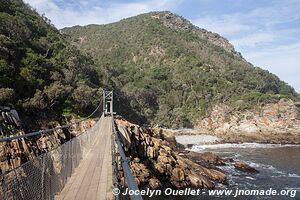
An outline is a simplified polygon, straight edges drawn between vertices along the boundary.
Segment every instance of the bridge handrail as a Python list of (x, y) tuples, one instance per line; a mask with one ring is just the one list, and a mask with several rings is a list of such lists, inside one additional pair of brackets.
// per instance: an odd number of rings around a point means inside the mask
[(77, 136), (59, 146), (28, 161), (19, 166), (0, 175), (0, 198), (4, 200), (34, 199), (49, 200), (56, 199), (57, 194), (62, 191), (68, 180), (72, 175), (82, 159), (86, 154), (95, 140), (95, 138), (99, 132), (99, 126), (101, 126), (101, 119), (99, 119), (95, 125), (84, 133)]
[(84, 118), (72, 123), (61, 126), (56, 127), (51, 129), (46, 129), (29, 133), (24, 134), (16, 136), (9, 137), (3, 138), (0, 139), (0, 142), (6, 142), (10, 141), (27, 137), (30, 137), (46, 133), (52, 132), (56, 130), (65, 129), (69, 128), (74, 125), (79, 123), (93, 116), (98, 110), (101, 106), (103, 101), (101, 98), (100, 101), (98, 105), (94, 111), (91, 114)]
[[(113, 114), (112, 115), (112, 130), (115, 137), (115, 141), (117, 145), (117, 147), (121, 157), (121, 162), (124, 174), (125, 180), (127, 184), (128, 189), (133, 191), (137, 191), (139, 190), (138, 185), (130, 169), (128, 162), (129, 162), (126, 157), (125, 153), (121, 144), (118, 134), (116, 130)], [(130, 195), (131, 200), (141, 200), (143, 199), (140, 194), (135, 194), (134, 192), (134, 195)]]

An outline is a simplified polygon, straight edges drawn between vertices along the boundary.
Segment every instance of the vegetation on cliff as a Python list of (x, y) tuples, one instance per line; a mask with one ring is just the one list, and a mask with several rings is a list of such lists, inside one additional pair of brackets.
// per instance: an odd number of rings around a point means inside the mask
[[(196, 120), (206, 115), (215, 104), (224, 103), (234, 108), (247, 109), (263, 103), (274, 102), (283, 97), (296, 99), (297, 95), (294, 89), (269, 72), (256, 67), (245, 61), (227, 40), (218, 35), (196, 27), (181, 17), (169, 12), (152, 12), (105, 25), (90, 25), (82, 27), (78, 26), (63, 29), (62, 32), (70, 36), (72, 41), (76, 45), (84, 52), (92, 56), (102, 77), (103, 84), (112, 87), (117, 88), (118, 96), (124, 98), (118, 112), (128, 117), (134, 112), (147, 121), (169, 127), (193, 126)], [(126, 101), (128, 107), (123, 107)], [(240, 102), (244, 106), (239, 106)], [(130, 113), (127, 108), (131, 108)]]
[(34, 121), (34, 119), (40, 119), (52, 116), (57, 120), (65, 112), (80, 114), (84, 114), (88, 112), (96, 106), (98, 100), (96, 95), (99, 85), (99, 78), (94, 68), (94, 64), (92, 60), (81, 53), (74, 46), (70, 45), (60, 33), (50, 22), (45, 16), (41, 16), (28, 5), (24, 4), (22, 0), (1, 0), (0, 7), (0, 105), (6, 105), (16, 107), (21, 114), (25, 114)]
[(64, 36), (55, 28), (45, 16), (41, 16), (28, 5), (24, 4), (21, 0), (2, 0), (0, 7), (0, 105), (15, 106), (24, 118), (24, 113), (31, 119), (45, 119), (51, 116), (55, 119), (59, 118), (64, 113), (74, 113), (83, 115), (95, 107), (100, 95), (96, 94), (99, 87), (105, 87), (116, 90), (116, 110), (127, 118), (136, 122), (157, 124), (169, 127), (193, 126), (198, 119), (204, 117), (217, 103), (224, 103), (235, 109), (248, 109), (257, 105), (277, 101), (283, 97), (297, 100), (297, 95), (294, 89), (269, 72), (253, 66), (244, 60), (241, 56), (227, 40), (219, 35), (196, 27), (183, 18), (169, 12), (153, 12), (122, 20), (115, 23), (104, 25), (90, 25), (82, 27), (77, 26), (63, 29)]

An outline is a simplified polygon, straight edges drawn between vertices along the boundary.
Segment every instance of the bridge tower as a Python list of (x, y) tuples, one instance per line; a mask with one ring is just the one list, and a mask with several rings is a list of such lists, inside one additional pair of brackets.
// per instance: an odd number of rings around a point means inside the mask
[(104, 90), (103, 93), (103, 110), (104, 116), (112, 116), (114, 114), (113, 111), (113, 91), (108, 91)]

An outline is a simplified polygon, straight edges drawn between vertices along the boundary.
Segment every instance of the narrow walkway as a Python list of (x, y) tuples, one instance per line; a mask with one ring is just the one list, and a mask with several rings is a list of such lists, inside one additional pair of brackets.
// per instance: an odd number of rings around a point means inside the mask
[(112, 117), (106, 117), (101, 119), (101, 123), (98, 136), (97, 136), (93, 145), (90, 151), (75, 170), (75, 171), (62, 191), (56, 198), (58, 200), (101, 200), (112, 199), (112, 195), (111, 191), (112, 181), (111, 143), (112, 125)]

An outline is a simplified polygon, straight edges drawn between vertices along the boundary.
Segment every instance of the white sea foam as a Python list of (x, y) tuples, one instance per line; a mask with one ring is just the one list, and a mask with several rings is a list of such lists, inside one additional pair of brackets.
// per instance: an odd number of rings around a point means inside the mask
[(193, 145), (191, 149), (188, 150), (195, 151), (201, 151), (209, 149), (216, 149), (239, 148), (243, 149), (250, 148), (274, 148), (287, 147), (300, 146), (298, 145), (291, 145), (285, 144), (287, 145), (277, 144), (269, 144), (251, 143), (243, 143), (239, 144), (235, 143), (225, 143), (221, 144), (209, 144), (197, 145)]
[(272, 171), (272, 172), (277, 174), (278, 177), (278, 173), (280, 175), (286, 175), (288, 174), (284, 172), (279, 170), (273, 166), (271, 165), (259, 163), (252, 162), (248, 162), (249, 166), (260, 169), (263, 169)]
[(255, 178), (248, 176), (246, 176), (246, 179), (255, 180), (257, 180)]
[(289, 172), (288, 177), (296, 178), (300, 178), (300, 175), (294, 174), (295, 173), (290, 174)]

